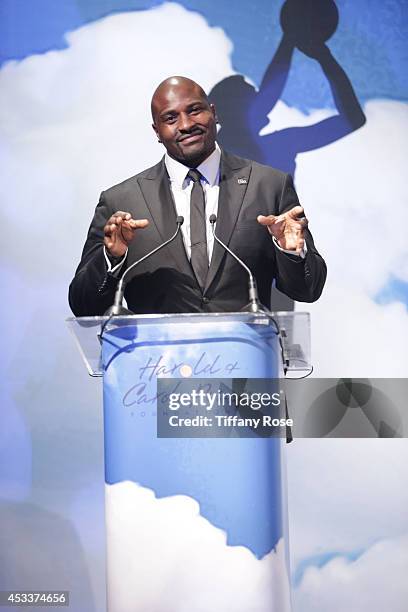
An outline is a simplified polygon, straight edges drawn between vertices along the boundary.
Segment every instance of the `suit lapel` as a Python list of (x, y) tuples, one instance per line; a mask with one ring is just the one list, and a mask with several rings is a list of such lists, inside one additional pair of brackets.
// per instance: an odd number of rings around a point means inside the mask
[[(250, 176), (251, 170), (251, 162), (234, 156), (222, 151), (220, 171), (220, 184), (216, 230), (217, 235), (221, 241), (228, 245), (239, 215), (243, 202)], [(205, 291), (209, 288), (215, 277), (224, 256), (228, 256), (222, 246), (215, 242), (212, 257), (206, 281)]]
[[(171, 234), (175, 231), (176, 227), (175, 220), (177, 215), (169, 184), (169, 181), (163, 158), (160, 163), (153, 167), (150, 172), (143, 177), (139, 177), (138, 181), (146, 203), (158, 232), (163, 242), (170, 238)], [(195, 278), (185, 250), (181, 232), (178, 236), (167, 248), (176, 262), (179, 270)]]

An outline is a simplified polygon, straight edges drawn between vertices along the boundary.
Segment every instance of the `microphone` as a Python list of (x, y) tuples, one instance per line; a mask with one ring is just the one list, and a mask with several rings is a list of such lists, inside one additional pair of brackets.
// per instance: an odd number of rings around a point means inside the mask
[(106, 311), (104, 316), (132, 315), (134, 313), (124, 307), (122, 303), (124, 294), (125, 284), (125, 278), (132, 269), (169, 244), (176, 238), (184, 221), (184, 216), (177, 216), (176, 220), (177, 228), (174, 234), (169, 239), (135, 262), (126, 269), (119, 282), (116, 291), (113, 305)]
[(215, 214), (212, 214), (209, 218), (212, 228), (213, 237), (246, 271), (249, 278), (248, 283), (249, 303), (241, 310), (256, 313), (267, 313), (266, 309), (259, 300), (256, 281), (249, 267), (216, 236), (215, 231), (215, 225), (217, 218)]

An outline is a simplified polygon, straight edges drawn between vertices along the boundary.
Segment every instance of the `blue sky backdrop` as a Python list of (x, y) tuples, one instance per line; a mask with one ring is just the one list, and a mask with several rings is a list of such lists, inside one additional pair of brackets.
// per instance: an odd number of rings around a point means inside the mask
[[(406, 69), (408, 56), (408, 2), (399, 0), (389, 0), (385, 3), (381, 0), (337, 0), (340, 16), (339, 26), (329, 45), (351, 79), (361, 103), (377, 97), (408, 101), (408, 73)], [(159, 0), (26, 0), (2, 0), (0, 7), (0, 62), (66, 47), (64, 33), (113, 13), (148, 9), (164, 3)], [(279, 12), (283, 4), (282, 0), (263, 0), (253, 3), (243, 0), (237, 0), (233, 3), (211, 2), (207, 0), (182, 0), (178, 3), (205, 16), (211, 26), (220, 26), (234, 43), (232, 60), (235, 70), (249, 77), (258, 84), (280, 40)], [(284, 101), (303, 110), (332, 106), (331, 93), (319, 67), (298, 52), (283, 97)], [(371, 73), (374, 78), (367, 78)]]

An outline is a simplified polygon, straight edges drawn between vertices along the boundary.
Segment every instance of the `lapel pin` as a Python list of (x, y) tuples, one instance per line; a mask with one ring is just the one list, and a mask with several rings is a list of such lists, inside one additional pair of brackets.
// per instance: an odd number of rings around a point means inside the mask
[(248, 182), (249, 181), (245, 178), (238, 178), (237, 180), (238, 184), (246, 185)]

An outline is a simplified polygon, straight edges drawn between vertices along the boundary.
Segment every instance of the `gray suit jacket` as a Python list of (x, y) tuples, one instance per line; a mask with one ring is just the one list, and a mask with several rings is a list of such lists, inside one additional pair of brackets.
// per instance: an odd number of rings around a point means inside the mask
[[(267, 230), (256, 221), (258, 215), (279, 214), (299, 204), (291, 176), (253, 161), (246, 160), (222, 151), (217, 226), (217, 234), (249, 267), (256, 277), (261, 301), (265, 306), (273, 308), (270, 302), (271, 287), (274, 280), (278, 289), (294, 300), (312, 302), (320, 296), (326, 277), (326, 265), (315, 248), (310, 231), (306, 232), (307, 254), (305, 260), (283, 253), (276, 249)], [(103, 228), (108, 218), (118, 210), (128, 211), (135, 218), (147, 218), (150, 222), (148, 227), (138, 232), (129, 248), (127, 259), (122, 270), (170, 237), (176, 229), (176, 213), (163, 158), (158, 164), (103, 192), (90, 227), (81, 260), (69, 290), (70, 305), (76, 316), (103, 314), (112, 303), (117, 282), (114, 275), (108, 273), (103, 251)], [(205, 287), (200, 288), (186, 254), (181, 234), (173, 243), (131, 271), (126, 287), (125, 295), (129, 308), (136, 313), (160, 313), (238, 311), (248, 302), (248, 281), (246, 273), (232, 257), (226, 253), (220, 245), (215, 244)]]

